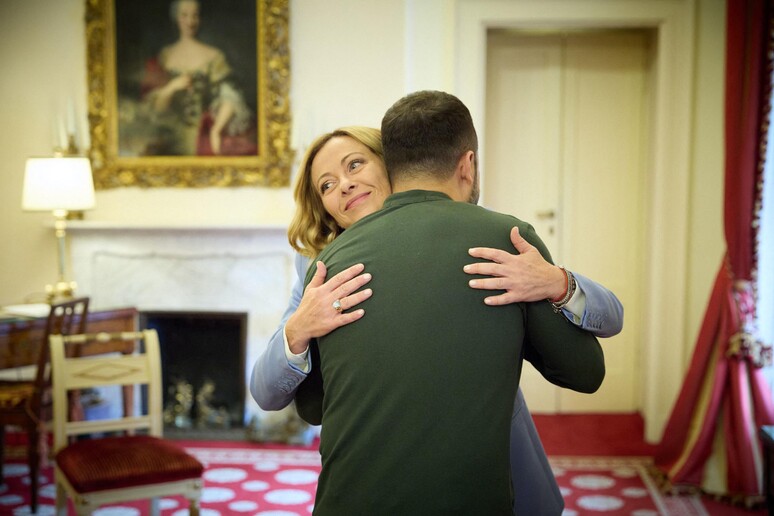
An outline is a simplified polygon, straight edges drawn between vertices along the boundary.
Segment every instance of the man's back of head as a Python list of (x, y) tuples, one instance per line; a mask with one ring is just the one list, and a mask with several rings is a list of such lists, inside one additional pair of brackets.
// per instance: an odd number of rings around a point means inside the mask
[(411, 93), (400, 99), (389, 108), (383, 117), (381, 125), (385, 162), (391, 182), (407, 178), (416, 178), (424, 176), (429, 179), (440, 180), (448, 179), (453, 173), (458, 160), (467, 151), (477, 152), (478, 143), (476, 133), (469, 110), (458, 98), (445, 92), (428, 90)]

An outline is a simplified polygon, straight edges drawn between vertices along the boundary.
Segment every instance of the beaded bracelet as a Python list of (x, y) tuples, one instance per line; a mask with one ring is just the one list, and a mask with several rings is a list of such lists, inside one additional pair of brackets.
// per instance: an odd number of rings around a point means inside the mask
[(555, 313), (559, 313), (563, 307), (567, 304), (572, 297), (575, 292), (576, 288), (576, 282), (574, 277), (572, 273), (563, 267), (559, 267), (564, 273), (566, 277), (567, 283), (567, 288), (566, 292), (564, 296), (560, 301), (556, 302), (549, 299), (547, 300), (550, 302)]

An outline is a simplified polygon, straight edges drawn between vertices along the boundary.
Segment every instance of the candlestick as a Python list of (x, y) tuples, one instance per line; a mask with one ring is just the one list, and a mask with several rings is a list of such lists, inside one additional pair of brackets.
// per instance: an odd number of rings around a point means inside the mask
[(67, 135), (76, 135), (76, 117), (75, 104), (72, 98), (69, 97), (67, 107)]
[(62, 152), (68, 147), (68, 143), (67, 132), (65, 127), (65, 123), (62, 117), (60, 115), (57, 120), (58, 122), (58, 132), (59, 148)]

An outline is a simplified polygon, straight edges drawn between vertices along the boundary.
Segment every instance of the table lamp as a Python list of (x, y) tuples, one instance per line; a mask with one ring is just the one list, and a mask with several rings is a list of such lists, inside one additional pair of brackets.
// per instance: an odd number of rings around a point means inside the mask
[(22, 209), (26, 211), (52, 211), (55, 218), (54, 228), (58, 244), (58, 280), (55, 284), (45, 286), (49, 303), (56, 299), (68, 299), (73, 297), (76, 286), (75, 282), (66, 279), (65, 262), (66, 222), (69, 211), (92, 209), (96, 205), (91, 167), (88, 159), (84, 157), (54, 155), (54, 157), (34, 157), (27, 160), (26, 165), (23, 190)]

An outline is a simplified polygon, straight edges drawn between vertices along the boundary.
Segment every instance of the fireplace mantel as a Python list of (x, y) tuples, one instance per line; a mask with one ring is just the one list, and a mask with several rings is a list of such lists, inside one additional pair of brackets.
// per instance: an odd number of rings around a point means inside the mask
[[(130, 306), (142, 311), (180, 311), (247, 312), (248, 318), (245, 383), (249, 378), (252, 366), (274, 332), (285, 310), (295, 276), (292, 251), (287, 241), (286, 227), (278, 225), (241, 224), (185, 225), (161, 224), (157, 225), (87, 221), (71, 221), (68, 225), (72, 262), (73, 277), (78, 283), (78, 293), (91, 296), (93, 310)], [(246, 419), (263, 413), (251, 398), (246, 401)]]
[(124, 222), (115, 222), (72, 220), (67, 223), (68, 233), (92, 232), (132, 231), (153, 232), (240, 232), (261, 234), (262, 233), (271, 234), (280, 233), (284, 235), (287, 231), (287, 226), (278, 224), (271, 225), (261, 224), (216, 224), (208, 225), (196, 224), (140, 224)]

